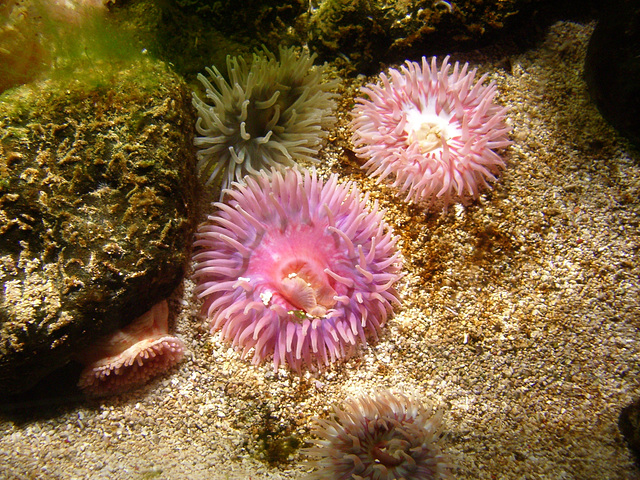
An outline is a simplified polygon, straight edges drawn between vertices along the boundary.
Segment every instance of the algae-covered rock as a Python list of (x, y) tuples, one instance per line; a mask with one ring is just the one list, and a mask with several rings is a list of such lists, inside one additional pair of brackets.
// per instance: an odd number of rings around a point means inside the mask
[(0, 380), (6, 393), (28, 388), (44, 375), (61, 366), (94, 339), (131, 321), (170, 293), (181, 280), (187, 262), (194, 224), (195, 187), (191, 98), (185, 84), (162, 63), (142, 56), (125, 61), (101, 58), (90, 54), (81, 62), (72, 62), (48, 79), (8, 90), (0, 98), (0, 282)]
[(537, 12), (550, 4), (557, 4), (558, 9), (574, 0), (551, 2), (547, 0), (460, 0), (456, 1), (440, 0), (311, 0), (309, 15), (309, 45), (312, 51), (318, 52), (321, 60), (344, 59), (345, 68), (361, 73), (375, 73), (386, 63), (396, 62), (409, 58), (477, 47), (494, 39), (498, 34), (519, 23), (533, 24), (541, 19), (536, 17)]

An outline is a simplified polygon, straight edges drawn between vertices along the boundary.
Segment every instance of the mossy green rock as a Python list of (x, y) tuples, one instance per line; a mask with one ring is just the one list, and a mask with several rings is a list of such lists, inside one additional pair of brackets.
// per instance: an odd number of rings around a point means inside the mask
[(194, 172), (193, 119), (190, 94), (182, 81), (162, 63), (144, 57), (120, 64), (93, 59), (80, 69), (70, 70), (42, 82), (9, 90), (0, 96), (0, 277), (3, 287), (0, 291), (0, 381), (6, 394), (27, 389), (51, 371), (63, 365), (95, 339), (131, 321), (167, 295), (179, 284), (186, 266), (195, 222), (195, 194), (197, 183)]

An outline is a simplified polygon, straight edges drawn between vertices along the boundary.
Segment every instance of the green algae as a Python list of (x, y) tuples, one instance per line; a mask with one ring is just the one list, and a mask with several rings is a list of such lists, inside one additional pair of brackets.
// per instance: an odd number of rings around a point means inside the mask
[(302, 444), (302, 442), (298, 437), (288, 434), (287, 429), (275, 427), (272, 422), (265, 422), (262, 429), (257, 436), (258, 440), (258, 458), (271, 466), (277, 466), (288, 463), (292, 455), (298, 451)]
[[(19, 6), (7, 7), (9, 18), (0, 23), (0, 76), (10, 79), (2, 82), (1, 90), (37, 79), (50, 77), (69, 82), (82, 75), (85, 84), (106, 85), (111, 81), (111, 74), (123, 66), (141, 58), (143, 50), (131, 32), (121, 26), (104, 8), (88, 7), (66, 8), (40, 0), (27, 0)], [(20, 56), (25, 56), (30, 60), (23, 62)], [(111, 65), (107, 70), (104, 65)]]
[(277, 417), (268, 405), (262, 404), (256, 413), (259, 418), (258, 422), (253, 424), (253, 433), (256, 439), (256, 444), (255, 457), (261, 461), (273, 467), (281, 466), (291, 461), (291, 457), (297, 452), (302, 445), (301, 439), (293, 433), (295, 430), (295, 425), (289, 420), (282, 419)]
[(139, 478), (142, 480), (149, 480), (162, 477), (163, 471), (163, 470), (159, 468), (155, 468), (157, 469), (152, 469), (144, 472), (140, 474)]

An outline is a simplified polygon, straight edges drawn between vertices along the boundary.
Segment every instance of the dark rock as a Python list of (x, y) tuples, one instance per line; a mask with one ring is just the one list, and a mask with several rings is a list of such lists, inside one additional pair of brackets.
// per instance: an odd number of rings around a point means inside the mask
[(226, 68), (226, 55), (249, 55), (266, 45), (273, 51), (277, 51), (279, 45), (299, 45), (305, 41), (299, 38), (300, 32), (306, 33), (304, 18), (309, 0), (216, 0), (136, 0), (109, 2), (110, 11), (123, 26), (127, 26), (157, 57), (171, 63), (173, 68), (188, 80), (195, 80), (196, 75), (202, 72), (205, 66), (216, 65), (222, 72)]
[(422, 56), (441, 55), (463, 50), (473, 50), (511, 35), (515, 42), (525, 48), (532, 45), (536, 38), (553, 19), (570, 11), (581, 12), (590, 11), (590, 5), (595, 0), (563, 0), (559, 1), (539, 0), (508, 0), (504, 1), (464, 0), (451, 1), (437, 0), (417, 0), (409, 2), (402, 0), (319, 0), (310, 2), (309, 19), (309, 45), (312, 52), (317, 52), (321, 60), (334, 61), (359, 73), (375, 74), (387, 64), (401, 62), (407, 58), (418, 59)]
[(170, 294), (184, 275), (195, 223), (196, 181), (193, 146), (193, 114), (190, 94), (184, 83), (162, 63), (144, 58), (123, 65), (92, 58), (80, 71), (67, 71), (64, 76), (8, 90), (0, 96), (0, 281), (0, 380), (5, 394), (27, 389), (48, 373), (66, 364), (72, 356), (98, 337), (124, 325)]
[(640, 399), (622, 409), (618, 422), (619, 428), (636, 459), (636, 462), (640, 464)]
[(607, 4), (589, 42), (585, 63), (585, 75), (590, 94), (604, 118), (620, 132), (636, 144), (640, 146), (640, 2), (629, 0), (620, 0)]

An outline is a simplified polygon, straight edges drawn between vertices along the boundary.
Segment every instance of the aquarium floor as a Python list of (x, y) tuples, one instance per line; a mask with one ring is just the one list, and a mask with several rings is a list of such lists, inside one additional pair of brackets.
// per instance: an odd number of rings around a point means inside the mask
[(348, 396), (389, 388), (411, 393), (444, 409), (443, 449), (451, 456), (455, 479), (627, 479), (640, 477), (617, 426), (619, 410), (640, 396), (640, 263), (636, 257), (640, 243), (640, 158), (600, 117), (589, 99), (581, 68), (592, 26), (563, 22), (551, 27), (544, 42), (529, 52), (511, 55), (505, 60), (474, 58), (499, 85), (499, 102), (509, 105), (514, 144), (506, 153), (508, 165), (494, 189), (469, 208), (455, 207), (445, 214), (429, 214), (393, 195), (393, 190), (367, 179), (348, 156), (340, 156), (340, 145), (347, 145), (344, 111), (320, 171), (337, 171), (343, 179), (353, 179), (381, 203), (401, 240), (407, 274), (399, 286), (403, 302), (385, 328), (381, 339), (353, 358), (322, 373), (298, 375), (266, 365), (254, 367), (204, 326), (190, 279), (171, 299), (177, 332), (190, 350), (184, 362), (169, 374), (125, 395), (50, 408), (54, 413), (0, 418), (0, 479), (111, 478), (303, 479), (307, 468), (298, 447), (308, 438), (313, 416), (323, 416)]

